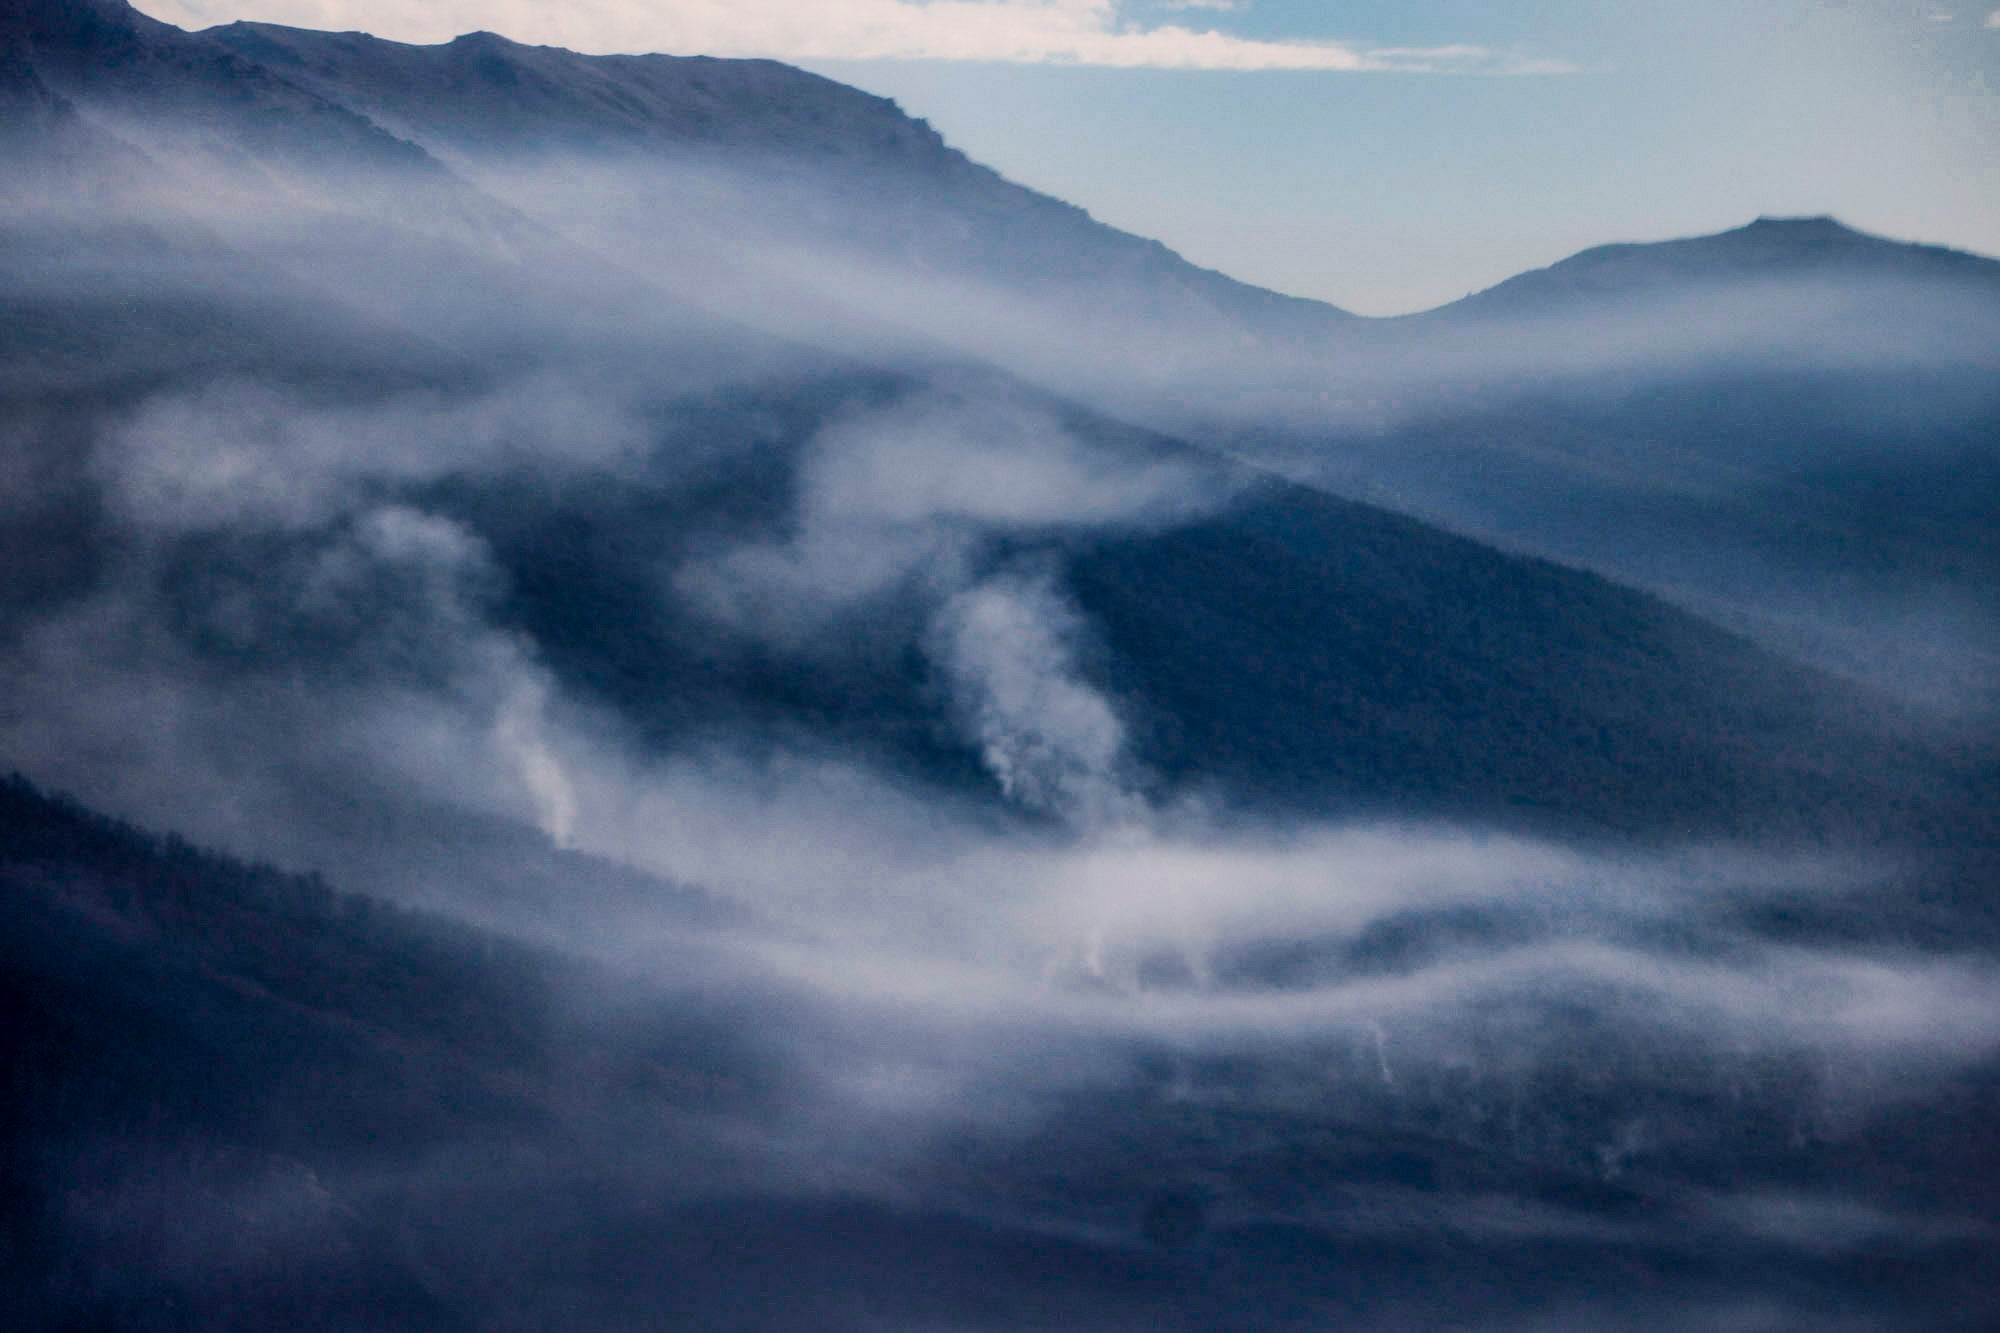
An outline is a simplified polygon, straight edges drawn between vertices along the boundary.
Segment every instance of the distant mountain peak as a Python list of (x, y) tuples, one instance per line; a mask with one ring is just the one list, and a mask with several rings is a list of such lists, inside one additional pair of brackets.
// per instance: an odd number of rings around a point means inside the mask
[(1788, 216), (1782, 215), (1762, 215), (1738, 231), (1764, 230), (1800, 234), (1809, 233), (1859, 235), (1863, 234), (1847, 226), (1829, 214)]
[(1903, 242), (1854, 229), (1828, 214), (1804, 216), (1761, 216), (1743, 226), (1713, 234), (1658, 242), (1609, 244), (1585, 250), (1546, 268), (1521, 274), (1433, 313), (1478, 317), (1532, 315), (1580, 302), (1612, 300), (1715, 283), (1816, 277), (1859, 278), (1882, 276), (2000, 280), (2000, 262), (1939, 246)]

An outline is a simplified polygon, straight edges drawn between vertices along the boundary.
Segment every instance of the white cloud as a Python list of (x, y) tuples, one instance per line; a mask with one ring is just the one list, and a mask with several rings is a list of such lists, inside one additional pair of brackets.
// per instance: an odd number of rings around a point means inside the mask
[[(241, 18), (336, 30), (357, 29), (405, 42), (440, 42), (470, 30), (493, 29), (513, 39), (590, 51), (655, 51), (792, 59), (893, 59), (1063, 64), (1180, 69), (1549, 73), (1566, 67), (1463, 44), (1424, 48), (1376, 48), (1338, 41), (1253, 39), (1176, 23), (1148, 25), (1121, 14), (1121, 0), (790, 0), (581, 0), (557, 5), (546, 0), (442, 0), (421, 6), (380, 0), (147, 0), (148, 13), (191, 28)], [(1215, 0), (1186, 0), (1175, 8), (1217, 10), (1235, 7)]]
[(1991, 30), (2000, 30), (2000, 9), (1996, 9), (1988, 14), (1984, 22), (1984, 27)]

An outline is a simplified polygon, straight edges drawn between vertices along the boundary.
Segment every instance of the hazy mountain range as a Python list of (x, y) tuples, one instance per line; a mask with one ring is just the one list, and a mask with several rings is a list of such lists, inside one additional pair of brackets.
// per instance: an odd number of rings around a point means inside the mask
[(1995, 1314), (1996, 927), (2000, 262), (1792, 218), (1668, 244), (1605, 246), (1426, 314), (1381, 321), (1242, 285), (987, 171), (888, 102), (773, 62), (575, 54), (478, 33), (435, 48), (247, 23), (187, 34), (110, 0), (4, 0), (0, 21), (0, 753), (9, 1035), (0, 1278), (32, 1326), (425, 1328), (1828, 1327), (1984, 1328)]

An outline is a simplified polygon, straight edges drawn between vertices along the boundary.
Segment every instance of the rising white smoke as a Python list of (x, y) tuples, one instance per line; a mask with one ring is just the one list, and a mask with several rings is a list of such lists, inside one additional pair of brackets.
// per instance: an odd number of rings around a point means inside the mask
[(939, 609), (932, 626), (932, 652), (953, 693), (954, 704), (985, 764), (1008, 798), (1091, 831), (1141, 822), (1147, 807), (1128, 782), (1134, 766), (1126, 752), (1127, 730), (1110, 700), (1083, 677), (1076, 658), (1083, 620), (1046, 576), (1016, 573), (992, 577), (953, 596)]
[(524, 674), (514, 685), (500, 709), (493, 728), (492, 740), (534, 801), (537, 827), (559, 847), (567, 849), (574, 845), (578, 806), (574, 783), (547, 738), (546, 713), (550, 687), (543, 674)]

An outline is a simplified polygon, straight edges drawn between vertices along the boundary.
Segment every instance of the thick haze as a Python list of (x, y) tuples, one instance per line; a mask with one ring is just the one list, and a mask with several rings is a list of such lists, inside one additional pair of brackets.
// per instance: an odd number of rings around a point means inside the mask
[[(1563, 414), (1734, 371), (1844, 385), (1919, 372), (1937, 392), (1876, 401), (1895, 428), (1850, 441), (1870, 466), (1902, 432), (1983, 448), (1991, 301), (1946, 278), (1758, 278), (1313, 342), (1277, 308), (1190, 279), (1024, 208), (1019, 249), (993, 251), (952, 204), (903, 199), (859, 167), (463, 151), (327, 163), (82, 100), (90, 127), (143, 149), (153, 172), (91, 140), (64, 164), (94, 189), (8, 206), (0, 526), (30, 536), (0, 618), (0, 765), (122, 817), (563, 951), (548, 1005), (589, 1052), (626, 1043), (653, 1062), (619, 1082), (578, 1061), (546, 1096), (562, 1134), (502, 1122), (414, 1161), (361, 1151), (323, 1171), (106, 1143), (64, 1200), (63, 1226), (223, 1293), (292, 1271), (344, 1209), (389, 1208), (430, 1297), (463, 1301), (469, 1324), (752, 1320), (761, 1328), (1437, 1326), (1823, 1328), (1831, 1315), (1911, 1330), (1994, 1310), (1989, 1120), (2000, 1045), (2000, 950), (1988, 901), (1990, 732), (1947, 726), (1593, 577), (1500, 553), (1258, 472), (1246, 458), (1324, 481), (1395, 433), (1560, 389)], [(1688, 450), (1630, 480), (1639, 496), (1694, 492), (1756, 466)], [(1046, 6), (1108, 41), (1122, 9)], [(56, 885), (134, 940), (112, 895)], [(1990, 519), (1925, 530), (1953, 560)], [(1987, 642), (1945, 637), (1939, 654), (1974, 671)]]
[[(1996, 494), (1991, 442), (2000, 405), (2000, 264), (1956, 251), (1901, 245), (1819, 218), (1765, 220), (1721, 235), (1654, 247), (1608, 247), (1518, 279), (1466, 305), (1415, 320), (1299, 323), (1170, 285), (1186, 278), (1084, 263), (1004, 230), (981, 231), (977, 208), (900, 181), (848, 197), (831, 225), (810, 203), (851, 189), (838, 170), (795, 161), (778, 195), (712, 154), (574, 166), (474, 146), (459, 168), (528, 214), (546, 219), (688, 300), (790, 338), (895, 359), (926, 358), (939, 343), (1170, 433), (1215, 443), (1255, 464), (1647, 587), (1805, 659), (1947, 711), (1992, 713), (1996, 622), (1982, 497)], [(1896, 492), (1903, 509), (1886, 513), (1870, 496)]]

